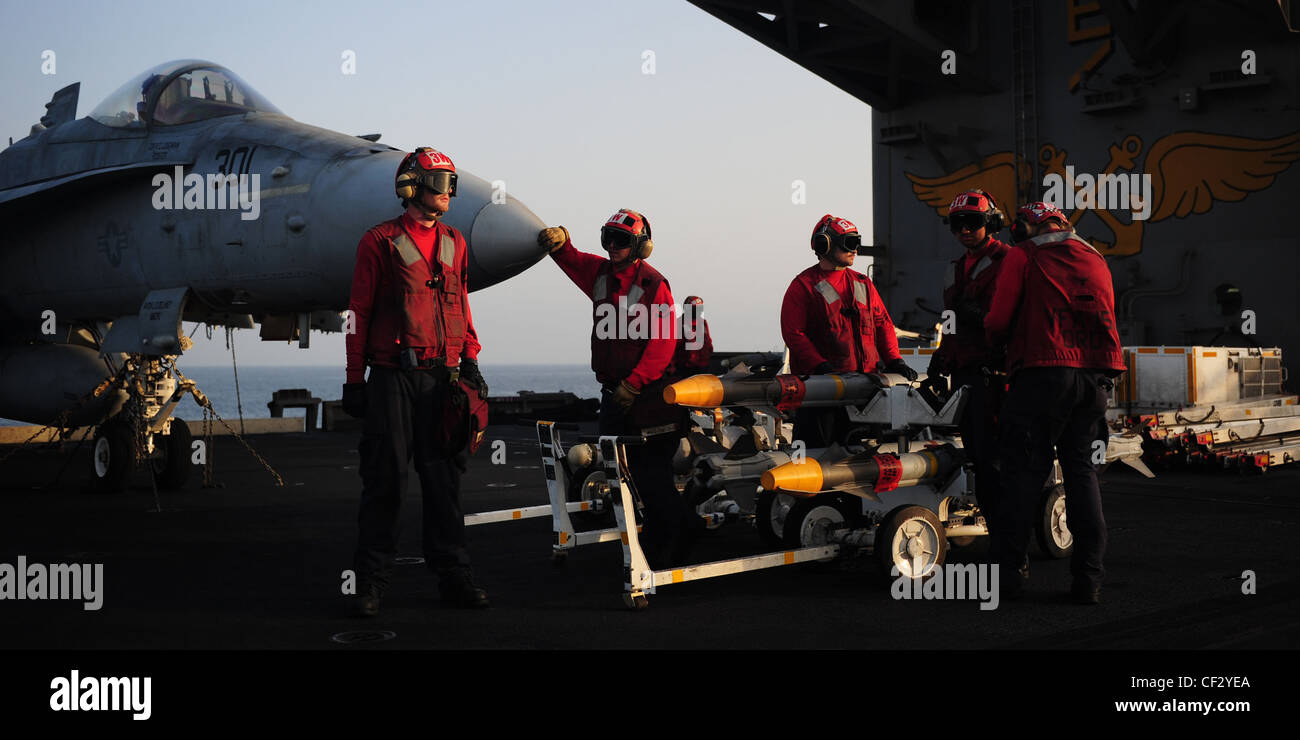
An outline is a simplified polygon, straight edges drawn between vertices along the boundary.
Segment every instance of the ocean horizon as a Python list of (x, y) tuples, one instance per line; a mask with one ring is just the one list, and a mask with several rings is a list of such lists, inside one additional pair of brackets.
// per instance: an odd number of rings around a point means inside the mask
[[(345, 378), (343, 366), (238, 366), (238, 394), (235, 373), (230, 365), (182, 365), (180, 369), (185, 377), (195, 381), (198, 387), (211, 401), (218, 414), (227, 420), (240, 418), (241, 405), (243, 418), (270, 418), (268, 405), (275, 390), (305, 388), (315, 397), (328, 401), (340, 399)], [(600, 386), (588, 365), (550, 364), (483, 364), (481, 368), (492, 396), (513, 395), (520, 391), (548, 392), (569, 391), (581, 398), (599, 398)], [(202, 420), (204, 410), (188, 395), (177, 407), (175, 416), (187, 420)], [(305, 416), (305, 409), (285, 409), (285, 417)], [(0, 426), (29, 425), (29, 422), (0, 419)]]

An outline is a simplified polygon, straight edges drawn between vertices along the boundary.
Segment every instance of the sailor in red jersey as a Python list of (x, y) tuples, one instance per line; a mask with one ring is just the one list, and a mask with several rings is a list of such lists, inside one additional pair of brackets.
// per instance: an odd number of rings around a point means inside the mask
[(671, 367), (674, 374), (682, 376), (707, 372), (713, 352), (713, 348), (707, 320), (702, 317), (703, 301), (699, 296), (688, 296), (684, 301), (676, 350)]
[(473, 582), (459, 501), (460, 477), (466, 465), (463, 451), (450, 450), (438, 442), (454, 384), (461, 375), (486, 396), (486, 387), (476, 362), (480, 347), (472, 322), (467, 295), (467, 246), (460, 231), (440, 221), (456, 191), (456, 170), (449, 157), (431, 148), (421, 148), (403, 158), (395, 178), (395, 189), (406, 212), (365, 232), (358, 246), (350, 299), (352, 330), (346, 338), (346, 380), (342, 402), (347, 413), (364, 419), (359, 464), (363, 485), (358, 523), (359, 535), (355, 561), (358, 589), (355, 610), (359, 616), (377, 616), (397, 544), (400, 502), (412, 456), (419, 476), (423, 503), (423, 540), (426, 563), (438, 576), (442, 600), (449, 605), (474, 608), (488, 607), (487, 593)]
[[(847, 220), (827, 214), (815, 226), (810, 243), (819, 262), (796, 276), (786, 292), (781, 309), (781, 331), (790, 353), (790, 369), (793, 374), (860, 373), (891, 372), (915, 381), (917, 374), (901, 358), (892, 320), (869, 277), (851, 269), (861, 242), (856, 226)], [(796, 412), (794, 436), (810, 447), (824, 447), (834, 441), (844, 442), (840, 435), (847, 431), (847, 418), (841, 408), (801, 410)]]
[(1005, 225), (1005, 218), (992, 196), (980, 189), (959, 193), (951, 203), (946, 221), (964, 252), (948, 268), (943, 293), (943, 309), (953, 312), (956, 330), (944, 334), (939, 349), (932, 355), (927, 372), (927, 383), (942, 384), (941, 376), (950, 376), (952, 388), (967, 386), (966, 404), (959, 425), (966, 458), (974, 465), (977, 497), (986, 520), (993, 528), (1001, 482), (997, 463), (997, 415), (1004, 393), (1003, 358), (988, 343), (982, 324), (991, 304), (994, 286), (1003, 258), (1011, 247), (993, 237)]
[(646, 509), (640, 541), (651, 567), (660, 568), (683, 563), (700, 520), (690, 512), (676, 489), (671, 463), (684, 427), (685, 411), (662, 401), (662, 389), (675, 378), (668, 373), (677, 345), (672, 297), (667, 279), (645, 261), (653, 249), (651, 226), (642, 214), (623, 208), (610, 217), (601, 229), (601, 244), (610, 256), (606, 258), (576, 250), (564, 226), (543, 229), (538, 236), (538, 244), (549, 249), (554, 262), (592, 302), (591, 366), (602, 386), (599, 420), (600, 434), (646, 435), (647, 443), (626, 448), (629, 472)]
[(1011, 233), (1018, 243), (1004, 258), (985, 326), (991, 345), (1005, 344), (1010, 387), (999, 422), (1004, 495), (990, 539), (990, 558), (1001, 566), (1003, 589), (1011, 599), (1021, 594), (1032, 519), (1051, 471), (1054, 452), (1063, 469), (1068, 524), (1074, 540), (1071, 596), (1076, 603), (1098, 604), (1107, 536), (1094, 460), (1110, 436), (1104, 419), (1108, 392), (1125, 368), (1116, 324), (1112, 279), (1104, 257), (1074, 233), (1067, 218), (1049, 203), (1033, 202), (1020, 207)]

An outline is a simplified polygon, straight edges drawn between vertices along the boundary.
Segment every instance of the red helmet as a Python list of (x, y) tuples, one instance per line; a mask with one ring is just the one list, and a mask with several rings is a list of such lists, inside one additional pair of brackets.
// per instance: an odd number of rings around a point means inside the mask
[(653, 249), (652, 232), (647, 218), (638, 212), (627, 209), (621, 209), (608, 218), (601, 230), (601, 246), (607, 250), (612, 249), (633, 248), (635, 259), (646, 259)]
[(692, 295), (687, 297), (684, 301), (684, 305), (702, 305), (703, 301), (699, 296)]
[(399, 165), (395, 178), (395, 188), (397, 197), (405, 203), (415, 198), (420, 186), (438, 194), (456, 195), (457, 174), (453, 162), (444, 154), (430, 147), (421, 147), (405, 156)]
[(818, 256), (823, 256), (829, 253), (830, 247), (834, 246), (846, 251), (857, 252), (861, 245), (861, 239), (856, 226), (846, 219), (839, 218), (827, 213), (819, 221), (813, 231), (811, 239), (811, 247)]
[(1059, 209), (1049, 203), (1039, 201), (1023, 204), (1017, 210), (1017, 220), (1022, 220), (1031, 225), (1038, 225), (1051, 219), (1055, 219), (1068, 226), (1070, 221)]
[(1028, 226), (1041, 224), (1051, 220), (1056, 220), (1068, 227), (1070, 223), (1061, 211), (1054, 206), (1045, 202), (1038, 201), (1027, 203), (1019, 207), (1016, 214), (1016, 221), (1012, 226), (1012, 236), (1015, 241), (1023, 241), (1029, 237)]
[(1000, 230), (1004, 224), (1005, 217), (998, 207), (992, 196), (983, 190), (975, 189), (959, 193), (950, 204), (948, 214), (944, 219), (944, 223), (955, 224), (953, 217), (959, 214), (975, 214), (983, 217), (983, 226), (993, 232)]

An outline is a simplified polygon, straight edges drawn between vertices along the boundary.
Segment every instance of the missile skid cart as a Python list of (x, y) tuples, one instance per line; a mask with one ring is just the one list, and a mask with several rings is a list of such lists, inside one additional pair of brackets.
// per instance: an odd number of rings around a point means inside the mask
[[(925, 578), (943, 564), (950, 540), (962, 546), (988, 530), (974, 500), (973, 476), (952, 433), (965, 400), (960, 388), (941, 406), (897, 377), (860, 408), (846, 407), (852, 423), (876, 434), (856, 453), (837, 446), (819, 453), (826, 471), (827, 490), (756, 490), (753, 522), (766, 543), (779, 543), (784, 549), (764, 554), (657, 571), (650, 568), (637, 538), (635, 482), (626, 474), (625, 447), (642, 442), (640, 437), (600, 437), (598, 449), (599, 474), (590, 472), (577, 487), (569, 480), (569, 469), (591, 470), (566, 460), (553, 422), (539, 422), (537, 426), (555, 536), (552, 556), (560, 563), (576, 546), (618, 540), (623, 548), (625, 605), (644, 609), (649, 595), (666, 585), (798, 563), (832, 560), (867, 550), (885, 571), (911, 578)], [(1072, 549), (1058, 467), (1045, 490), (1038, 529), (1040, 545), (1049, 556), (1064, 557)], [(613, 510), (615, 527), (577, 532), (570, 513)], [(722, 499), (721, 511), (703, 513), (711, 527), (722, 523), (727, 507), (740, 508), (725, 495), (728, 481), (711, 481), (708, 488), (724, 492), (710, 499), (701, 509)], [(769, 460), (765, 481), (773, 468), (809, 463), (791, 462), (790, 443), (777, 434), (779, 448), (756, 454)], [(524, 510), (489, 513), (493, 521), (543, 515), (544, 506)], [(744, 469), (741, 487), (753, 484), (754, 463)], [(779, 418), (778, 414), (754, 414), (760, 421)]]

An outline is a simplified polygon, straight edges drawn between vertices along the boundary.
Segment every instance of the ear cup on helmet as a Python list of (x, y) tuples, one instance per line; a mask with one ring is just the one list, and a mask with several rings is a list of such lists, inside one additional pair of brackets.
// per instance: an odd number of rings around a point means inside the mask
[(398, 175), (395, 181), (395, 190), (397, 197), (403, 201), (408, 201), (414, 199), (417, 191), (417, 174), (413, 171), (409, 170)]
[(644, 234), (638, 236), (638, 245), (636, 254), (636, 258), (643, 260), (649, 257), (653, 250), (654, 245), (652, 238), (652, 233), (649, 221), (644, 215), (638, 213), (642, 221)]
[(989, 200), (990, 210), (986, 217), (986, 223), (987, 233), (990, 235), (999, 231), (1006, 225), (1006, 219), (1005, 215), (1001, 210), (993, 196), (988, 192), (981, 190), (980, 192)]
[(831, 245), (830, 237), (825, 232), (825, 228), (835, 218), (830, 214), (825, 214), (817, 223), (814, 228), (811, 238), (811, 247), (815, 254), (819, 257), (825, 256), (829, 253)]

